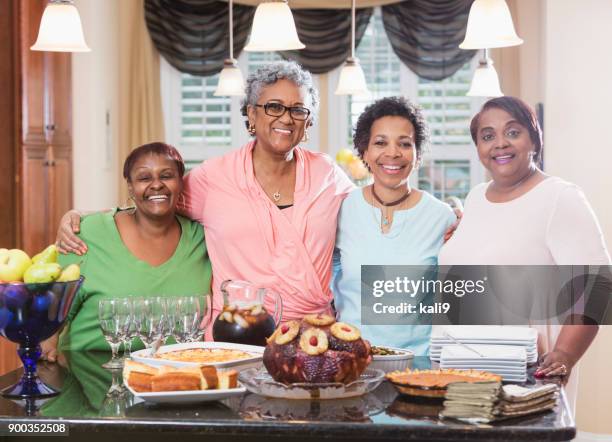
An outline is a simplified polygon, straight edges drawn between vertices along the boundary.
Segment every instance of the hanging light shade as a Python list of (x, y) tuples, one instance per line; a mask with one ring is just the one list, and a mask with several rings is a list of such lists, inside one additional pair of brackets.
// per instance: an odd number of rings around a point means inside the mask
[(487, 57), (483, 60), (481, 60), (479, 65), (474, 74), (470, 88), (466, 95), (473, 97), (499, 97), (504, 95), (500, 88), (499, 79), (496, 71), (493, 65), (493, 61)]
[(39, 29), (38, 37), (35, 43), (30, 49), (37, 51), (74, 52), (88, 52), (91, 50), (87, 45), (84, 38), (80, 17), (77, 9), (71, 0), (52, 0), (46, 7), (43, 13)]
[(369, 93), (364, 73), (358, 59), (355, 55), (355, 0), (352, 0), (351, 17), (351, 56), (346, 61), (340, 73), (338, 84), (334, 95), (348, 95), (367, 96)]
[(472, 5), (469, 14), (465, 39), (459, 46), (462, 49), (471, 49), (496, 48), (514, 46), (522, 44), (523, 40), (517, 36), (514, 27), (510, 12), (505, 0), (475, 0)]
[(259, 4), (256, 10), (251, 31), (249, 42), (243, 50), (252, 52), (261, 51), (277, 51), (302, 49), (306, 47), (299, 39), (296, 29), (292, 13), (286, 1), (283, 0), (279, 1), (267, 1)]
[(242, 74), (237, 64), (237, 60), (233, 59), (233, 1), (231, 0), (229, 2), (229, 58), (224, 61), (224, 67), (220, 74), (218, 84), (213, 96), (244, 96), (244, 83)]
[(339, 79), (335, 95), (368, 95), (369, 93), (364, 73), (357, 58), (349, 57), (345, 63), (340, 73)]
[(237, 65), (237, 61), (234, 59), (226, 59), (224, 62), (224, 67), (220, 73), (218, 84), (213, 96), (244, 96), (244, 83), (242, 74)]

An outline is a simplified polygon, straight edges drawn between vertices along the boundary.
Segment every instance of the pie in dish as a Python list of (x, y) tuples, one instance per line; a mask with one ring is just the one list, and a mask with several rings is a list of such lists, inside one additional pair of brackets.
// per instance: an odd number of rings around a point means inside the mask
[(408, 370), (404, 371), (395, 371), (387, 374), (386, 377), (401, 393), (412, 396), (436, 398), (444, 398), (447, 386), (451, 383), (456, 382), (466, 382), (470, 383), (483, 382), (501, 382), (502, 377), (489, 372), (474, 370), (440, 369), (436, 370)]
[(192, 362), (206, 364), (229, 362), (234, 361), (252, 358), (256, 355), (240, 350), (219, 348), (193, 348), (191, 349), (179, 350), (162, 353), (158, 353), (154, 358), (172, 361), (187, 362)]

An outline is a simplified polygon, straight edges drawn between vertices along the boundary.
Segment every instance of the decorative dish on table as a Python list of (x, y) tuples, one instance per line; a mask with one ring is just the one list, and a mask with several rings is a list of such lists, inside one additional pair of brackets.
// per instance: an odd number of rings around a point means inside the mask
[(152, 356), (149, 349), (140, 350), (132, 353), (131, 356), (134, 361), (153, 366), (197, 367), (203, 364), (213, 366), (220, 370), (229, 369), (241, 370), (246, 368), (261, 367), (264, 347), (222, 342), (196, 342), (163, 346)]
[(372, 346), (371, 350), (372, 358), (372, 362), (368, 367), (382, 370), (385, 372), (399, 371), (411, 368), (414, 357), (414, 353), (410, 350), (399, 348), (384, 346)]
[(267, 340), (263, 358), (264, 370), (246, 370), (242, 372), (239, 379), (249, 391), (270, 397), (297, 399), (332, 399), (358, 396), (373, 390), (382, 382), (385, 373), (380, 370), (366, 368), (372, 359), (370, 343), (361, 338), (361, 333), (357, 328), (349, 324), (336, 321), (334, 317), (323, 314), (311, 314), (304, 317), (302, 321), (289, 321), (279, 326)]
[(480, 382), (501, 382), (502, 377), (485, 371), (469, 370), (446, 369), (430, 370), (408, 370), (403, 371), (398, 371), (387, 373), (386, 377), (396, 388), (401, 394), (414, 397), (430, 398), (435, 399), (443, 399), (449, 384), (455, 382), (467, 382), (471, 383)]
[(240, 372), (238, 380), (250, 392), (267, 397), (299, 400), (308, 399), (317, 400), (342, 399), (365, 395), (378, 387), (384, 379), (384, 372), (376, 369), (366, 369), (358, 379), (347, 384), (339, 382), (325, 383), (283, 383), (275, 381), (270, 374), (263, 369), (249, 369)]
[(244, 387), (238, 385), (237, 379), (238, 373), (234, 370), (219, 371), (213, 366), (183, 367), (161, 366), (155, 367), (129, 360), (125, 362), (123, 373), (124, 384), (134, 396), (147, 402), (158, 403), (169, 403), (173, 404), (202, 402), (219, 400), (242, 394), (246, 391)]

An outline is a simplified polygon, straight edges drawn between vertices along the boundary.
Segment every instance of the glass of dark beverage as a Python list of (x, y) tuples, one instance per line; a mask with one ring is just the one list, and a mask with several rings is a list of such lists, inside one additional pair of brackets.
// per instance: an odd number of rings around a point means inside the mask
[(223, 308), (213, 324), (213, 337), (216, 342), (228, 342), (251, 345), (265, 346), (267, 338), (274, 332), (282, 317), (282, 300), (279, 294), (270, 290), (246, 281), (226, 280), (220, 285), (224, 303)]

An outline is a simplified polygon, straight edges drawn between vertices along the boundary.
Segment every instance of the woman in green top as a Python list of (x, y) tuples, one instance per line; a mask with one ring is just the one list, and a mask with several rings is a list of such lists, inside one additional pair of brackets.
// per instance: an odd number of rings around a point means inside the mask
[[(109, 346), (102, 335), (97, 316), (99, 301), (106, 298), (140, 296), (177, 296), (210, 293), (211, 267), (204, 242), (204, 233), (201, 225), (176, 214), (176, 206), (182, 190), (185, 167), (181, 156), (175, 148), (163, 143), (151, 143), (139, 147), (132, 151), (124, 163), (123, 175), (127, 182), (130, 196), (136, 208), (125, 210), (115, 209), (109, 212), (97, 213), (86, 216), (82, 221), (79, 235), (88, 245), (87, 253), (83, 256), (72, 254), (60, 256), (59, 261), (62, 266), (81, 261), (81, 270), (85, 277), (85, 281), (72, 306), (65, 329), (59, 339), (59, 350), (108, 350)], [(56, 360), (57, 335), (43, 343), (43, 356), (52, 361)]]

